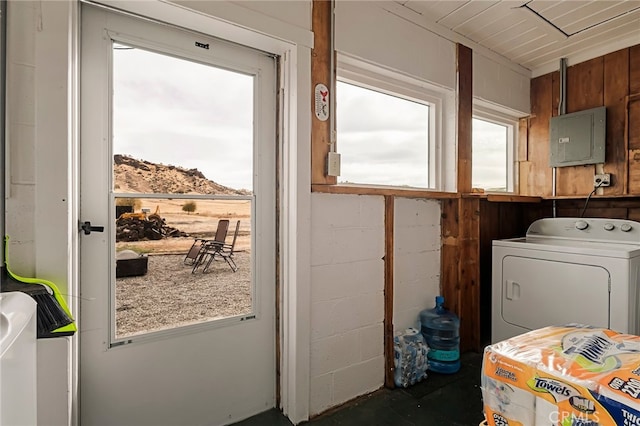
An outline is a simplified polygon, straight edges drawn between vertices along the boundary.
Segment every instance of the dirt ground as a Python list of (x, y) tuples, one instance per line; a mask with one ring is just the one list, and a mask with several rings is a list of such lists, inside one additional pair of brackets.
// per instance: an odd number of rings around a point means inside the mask
[[(230, 244), (238, 220), (241, 221), (236, 246), (236, 250), (249, 250), (251, 246), (251, 215), (252, 211), (251, 200), (221, 200), (179, 199), (137, 199), (135, 212), (139, 212), (143, 208), (153, 213), (157, 212), (164, 220), (166, 225), (187, 233), (189, 237), (170, 238), (154, 241), (120, 242), (116, 244), (116, 250), (130, 249), (143, 253), (185, 253), (193, 242), (193, 238), (213, 238), (217, 229), (218, 219), (229, 219), (230, 223), (227, 240)], [(197, 205), (194, 213), (188, 213), (182, 210), (182, 206), (190, 201)]]
[(207, 273), (202, 273), (202, 267), (192, 274), (192, 266), (184, 264), (184, 254), (176, 255), (152, 254), (148, 256), (148, 273), (143, 276), (116, 278), (116, 337), (121, 338), (145, 332), (165, 329), (220, 318), (251, 313), (252, 307), (251, 263), (249, 251), (241, 251), (233, 255), (239, 271), (235, 272), (222, 260), (214, 260)]

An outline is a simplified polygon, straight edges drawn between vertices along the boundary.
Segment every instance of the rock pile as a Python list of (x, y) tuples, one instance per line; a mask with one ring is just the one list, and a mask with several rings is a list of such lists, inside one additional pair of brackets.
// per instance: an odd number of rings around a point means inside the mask
[(121, 217), (116, 220), (116, 242), (125, 241), (159, 240), (163, 238), (178, 237), (188, 237), (188, 234), (177, 229), (166, 225), (164, 219), (157, 217), (150, 220), (133, 217)]

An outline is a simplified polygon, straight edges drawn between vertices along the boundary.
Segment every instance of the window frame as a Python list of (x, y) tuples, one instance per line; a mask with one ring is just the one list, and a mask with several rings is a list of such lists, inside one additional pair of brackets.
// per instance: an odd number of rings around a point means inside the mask
[[(506, 157), (507, 181), (507, 187), (506, 191), (489, 191), (493, 193), (504, 194), (513, 194), (517, 193), (518, 183), (518, 171), (516, 165), (517, 160), (516, 155), (518, 143), (518, 137), (519, 117), (514, 113), (478, 102), (474, 102), (472, 118), (507, 127), (507, 153)], [(473, 148), (473, 130), (472, 132), (472, 150)]]
[[(440, 190), (443, 184), (442, 170), (443, 154), (442, 144), (443, 124), (442, 120), (444, 99), (444, 95), (431, 84), (379, 66), (371, 64), (343, 55), (337, 54), (336, 80), (345, 83), (425, 105), (429, 107), (427, 152), (428, 156), (428, 166), (427, 187), (410, 187), (399, 185), (379, 185), (385, 187), (419, 191), (431, 191)], [(340, 142), (337, 133), (335, 128), (336, 150), (340, 153)], [(354, 187), (377, 185), (364, 182), (353, 184)], [(338, 106), (334, 108), (337, 116)], [(334, 93), (337, 93), (334, 86)]]

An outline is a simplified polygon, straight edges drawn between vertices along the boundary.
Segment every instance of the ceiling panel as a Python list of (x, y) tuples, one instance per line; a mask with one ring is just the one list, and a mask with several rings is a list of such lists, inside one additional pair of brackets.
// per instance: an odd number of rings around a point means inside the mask
[(507, 26), (499, 31), (491, 32), (485, 36), (480, 36), (475, 39), (476, 42), (483, 45), (492, 45), (500, 41), (509, 40), (516, 36), (537, 26), (528, 20), (521, 17), (516, 18), (518, 19), (512, 19), (506, 20)]
[(493, 7), (499, 1), (469, 1), (451, 13), (436, 22), (448, 28), (454, 30), (459, 26), (474, 18), (479, 14)]
[(600, 24), (625, 14), (632, 12), (640, 6), (640, 2), (636, 1), (609, 1), (605, 0), (554, 2), (534, 0), (526, 5), (549, 21), (567, 34), (571, 35), (583, 30)]
[[(548, 49), (528, 62), (532, 64), (546, 64), (552, 61), (559, 62), (560, 58), (584, 53), (596, 47), (600, 44), (604, 44), (606, 39), (612, 38), (616, 38), (616, 36), (609, 37), (609, 32), (616, 32), (631, 33), (637, 30), (638, 25), (636, 21), (629, 21), (619, 27), (600, 33), (596, 36), (583, 38), (579, 40), (572, 41), (572, 43), (567, 45), (558, 45)], [(536, 69), (534, 67), (529, 69)]]
[(493, 33), (498, 32), (510, 26), (510, 18), (512, 14), (511, 8), (507, 7), (502, 3), (496, 3), (491, 7), (487, 8), (470, 19), (455, 28), (454, 31), (460, 33), (473, 40), (483, 39), (489, 36)]
[(444, 36), (452, 35), (446, 31), (452, 31), (464, 40), (470, 41), (532, 71), (548, 66), (564, 57), (570, 59), (578, 55), (583, 58), (597, 47), (599, 56), (610, 46), (611, 51), (640, 43), (640, 0), (579, 0), (563, 1), (541, 0), (477, 0), (457, 1), (401, 0), (397, 2), (412, 11), (409, 18), (420, 24), (427, 23), (430, 30), (441, 28)]
[(420, 1), (411, 0), (406, 1), (405, 6), (427, 17), (434, 22), (438, 22), (439, 20), (453, 12), (468, 2), (468, 0), (454, 1), (450, 1), (446, 0), (442, 1)]

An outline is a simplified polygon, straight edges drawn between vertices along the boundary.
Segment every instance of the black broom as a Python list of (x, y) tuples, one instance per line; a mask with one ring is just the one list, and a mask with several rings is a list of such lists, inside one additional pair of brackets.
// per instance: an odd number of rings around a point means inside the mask
[(37, 302), (37, 338), (45, 338), (73, 335), (77, 329), (65, 303), (56, 286), (49, 281), (31, 278), (21, 277), (12, 273), (8, 265), (8, 236), (4, 237), (4, 265), (0, 266), (1, 271), (0, 276), (0, 292), (20, 291), (32, 297)]

